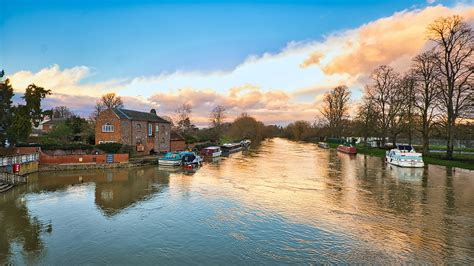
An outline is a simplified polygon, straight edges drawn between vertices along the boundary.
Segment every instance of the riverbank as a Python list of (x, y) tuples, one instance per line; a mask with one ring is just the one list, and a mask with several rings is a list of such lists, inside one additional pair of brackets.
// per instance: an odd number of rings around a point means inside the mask
[(131, 157), (129, 161), (124, 163), (96, 164), (92, 163), (72, 164), (64, 164), (44, 165), (40, 165), (39, 170), (40, 172), (47, 171), (57, 171), (80, 170), (104, 169), (117, 168), (128, 168), (137, 167), (156, 164), (158, 163), (156, 156), (145, 156), (141, 157)]
[[(455, 160), (446, 160), (441, 157), (445, 154), (440, 153), (438, 154), (423, 155), (423, 161), (428, 164), (445, 166), (450, 167), (456, 167), (470, 170), (474, 170), (474, 156), (470, 155), (460, 154), (462, 155), (455, 155)], [(356, 145), (358, 154), (364, 154), (377, 157), (385, 157), (386, 150), (377, 148), (363, 146), (361, 145)], [(333, 143), (329, 143), (330, 148), (336, 148), (341, 144)]]

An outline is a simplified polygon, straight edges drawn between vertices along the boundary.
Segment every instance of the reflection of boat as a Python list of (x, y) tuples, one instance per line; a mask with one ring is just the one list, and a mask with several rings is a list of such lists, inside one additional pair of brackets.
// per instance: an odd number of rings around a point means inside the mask
[(158, 159), (158, 164), (161, 166), (180, 166), (181, 164), (181, 157), (179, 152), (167, 152), (164, 157)]
[(391, 150), (386, 152), (386, 161), (391, 164), (403, 167), (423, 167), (424, 165), (421, 153), (417, 153), (411, 145), (398, 145), (397, 148)]
[(337, 148), (338, 151), (349, 154), (357, 154), (357, 150), (356, 147), (355, 147), (351, 145), (339, 145)]
[(166, 154), (163, 158), (158, 159), (158, 164), (161, 166), (178, 166), (197, 165), (201, 165), (202, 163), (202, 158), (193, 152), (183, 151), (185, 152), (170, 152)]
[(211, 157), (213, 158), (221, 156), (222, 154), (221, 148), (218, 146), (211, 146), (209, 147), (203, 148), (201, 151), (201, 155), (207, 157)]
[(406, 168), (394, 166), (390, 166), (389, 168), (395, 177), (402, 181), (415, 182), (420, 182), (423, 177), (424, 169), (418, 168)]
[(203, 158), (203, 161), (210, 163), (217, 163), (222, 160), (223, 157), (219, 156), (220, 157), (209, 157), (207, 156)]
[(242, 150), (242, 145), (239, 143), (226, 143), (221, 146), (222, 152), (228, 154), (237, 152)]
[(330, 148), (329, 147), (328, 143), (324, 142), (319, 142), (318, 145), (318, 147), (326, 149)]

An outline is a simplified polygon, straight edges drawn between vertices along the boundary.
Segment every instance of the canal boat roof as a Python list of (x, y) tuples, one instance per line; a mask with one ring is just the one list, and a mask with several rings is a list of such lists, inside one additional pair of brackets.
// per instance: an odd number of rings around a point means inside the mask
[(221, 148), (218, 146), (210, 146), (202, 149), (207, 150), (216, 150)]
[(241, 144), (239, 143), (226, 143), (221, 146), (222, 147), (227, 147), (229, 148), (241, 146)]

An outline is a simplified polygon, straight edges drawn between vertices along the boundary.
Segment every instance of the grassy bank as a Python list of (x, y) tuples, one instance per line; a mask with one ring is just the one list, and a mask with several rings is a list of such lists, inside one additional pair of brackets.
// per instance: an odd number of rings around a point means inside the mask
[[(428, 164), (445, 166), (452, 167), (456, 167), (465, 169), (474, 170), (474, 155), (457, 154), (453, 155), (456, 157), (452, 160), (448, 160), (444, 159), (444, 153), (435, 153), (437, 154), (424, 155), (423, 158), (424, 162)], [(368, 147), (360, 145), (356, 145), (358, 154), (366, 154), (372, 156), (380, 157), (384, 157), (386, 150), (377, 148)], [(335, 148), (340, 144), (334, 143), (329, 143), (330, 148)]]

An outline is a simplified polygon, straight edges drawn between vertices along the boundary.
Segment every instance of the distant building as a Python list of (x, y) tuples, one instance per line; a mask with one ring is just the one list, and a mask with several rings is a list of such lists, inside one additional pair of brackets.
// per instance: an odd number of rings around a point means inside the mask
[(171, 134), (171, 140), (170, 138), (171, 144), (171, 151), (182, 151), (186, 149), (186, 145), (185, 140), (180, 134), (174, 131), (172, 131)]
[(101, 112), (97, 117), (95, 131), (95, 143), (98, 144), (114, 142), (134, 146), (138, 154), (147, 154), (161, 152), (166, 152), (170, 151), (170, 135), (171, 123), (163, 118), (159, 117), (153, 109), (149, 113), (119, 108), (113, 108)]
[(65, 123), (67, 119), (68, 118), (54, 118), (47, 116), (39, 123), (39, 124), (36, 128), (33, 124), (32, 132), (29, 136), (39, 136), (44, 135), (50, 132), (56, 125)]

